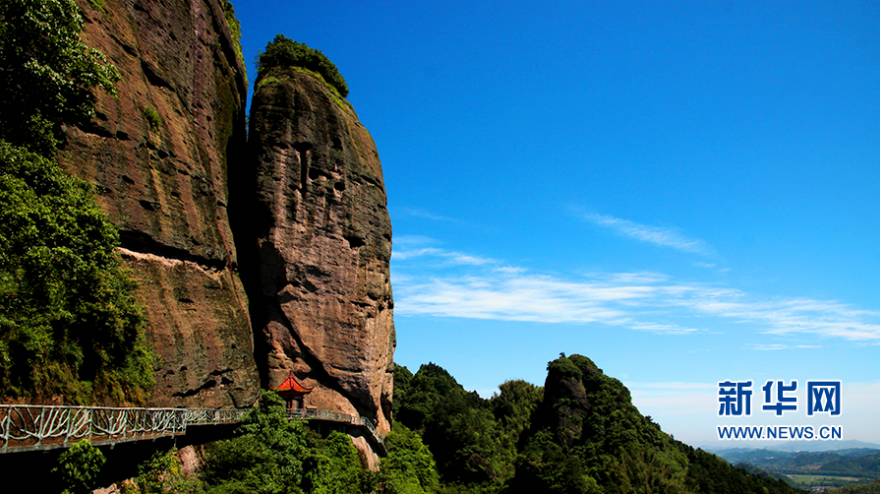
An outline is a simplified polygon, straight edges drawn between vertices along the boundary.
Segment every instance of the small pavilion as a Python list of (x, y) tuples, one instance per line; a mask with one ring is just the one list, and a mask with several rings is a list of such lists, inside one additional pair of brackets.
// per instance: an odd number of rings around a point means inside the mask
[(294, 375), (293, 371), (290, 371), (289, 375), (286, 380), (277, 387), (275, 389), (286, 402), (288, 412), (304, 408), (304, 396), (310, 393), (313, 389), (304, 386)]

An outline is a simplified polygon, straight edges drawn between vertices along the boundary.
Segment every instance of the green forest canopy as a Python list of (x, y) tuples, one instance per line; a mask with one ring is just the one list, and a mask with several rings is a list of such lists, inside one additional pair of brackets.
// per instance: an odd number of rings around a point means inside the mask
[(696, 450), (673, 439), (648, 417), (641, 415), (631, 401), (629, 391), (617, 380), (605, 375), (590, 359), (579, 355), (562, 356), (548, 364), (548, 375), (544, 388), (521, 381), (510, 381), (500, 385), (500, 393), (487, 400), (466, 391), (442, 368), (434, 364), (423, 365), (415, 375), (399, 365), (395, 370), (395, 428), (402, 424), (420, 434), (434, 456), (441, 481), (439, 493), (595, 493), (610, 494), (655, 493), (757, 494), (798, 492), (782, 481), (748, 473), (707, 452)]

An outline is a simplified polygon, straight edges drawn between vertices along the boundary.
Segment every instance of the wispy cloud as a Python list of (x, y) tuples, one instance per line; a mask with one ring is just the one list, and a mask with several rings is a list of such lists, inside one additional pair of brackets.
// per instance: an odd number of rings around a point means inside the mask
[(776, 344), (752, 344), (748, 345), (754, 350), (761, 351), (773, 351), (795, 349), (807, 349), (822, 348), (818, 345), (798, 345)]
[(688, 299), (679, 299), (672, 302), (702, 313), (758, 325), (767, 333), (780, 335), (797, 334), (813, 334), (826, 337), (837, 337), (858, 341), (880, 341), (880, 312), (857, 309), (848, 304), (835, 301), (826, 301), (803, 298), (779, 298), (771, 300), (756, 300), (739, 290), (715, 288), (704, 290), (696, 296)]
[(717, 405), (717, 386), (713, 384), (676, 382), (664, 383), (643, 383), (625, 382), (626, 387), (631, 391), (633, 402), (642, 413), (657, 413), (667, 416), (713, 416)]
[(409, 216), (414, 217), (440, 222), (444, 222), (455, 223), (459, 221), (451, 217), (435, 214), (425, 210), (417, 208), (402, 208), (401, 211), (405, 214)]
[(623, 284), (596, 278), (574, 281), (563, 280), (549, 276), (528, 274), (517, 270), (507, 269), (481, 276), (443, 277), (419, 283), (402, 283), (397, 290), (396, 312), (402, 315), (426, 315), (480, 319), (510, 320), (553, 323), (599, 323), (645, 331), (669, 333), (691, 333), (699, 330), (671, 322), (650, 320), (641, 317), (641, 311), (657, 307), (663, 298), (677, 296), (692, 289), (687, 286), (639, 284)]
[(620, 235), (644, 242), (685, 252), (697, 254), (706, 257), (716, 257), (716, 250), (704, 240), (688, 237), (675, 228), (667, 228), (641, 224), (629, 220), (617, 218), (612, 216), (593, 213), (586, 213), (581, 216), (593, 224), (610, 229)]
[(478, 266), (488, 264), (494, 264), (498, 262), (496, 260), (480, 256), (466, 254), (454, 251), (450, 251), (440, 248), (431, 246), (435, 241), (429, 237), (419, 236), (408, 236), (396, 240), (392, 254), (393, 259), (399, 261), (408, 260), (421, 257), (432, 257), (445, 259), (447, 262), (458, 265), (467, 265)]
[[(648, 272), (616, 273), (593, 273), (577, 276), (565, 276), (542, 274), (493, 259), (429, 246), (414, 246), (409, 250), (395, 251), (394, 259), (404, 262), (404, 269), (395, 270), (395, 310), (397, 314), (554, 323), (600, 324), (656, 333), (683, 334), (718, 332), (718, 326), (745, 325), (756, 332), (777, 335), (808, 335), (880, 344), (880, 312), (859, 309), (839, 301), (792, 298), (761, 299), (737, 289), (705, 283), (682, 282), (662, 273)], [(754, 350), (813, 349), (814, 345), (778, 343), (752, 346)], [(425, 270), (415, 277), (405, 263), (417, 257), (432, 258), (437, 262), (419, 259), (420, 271), (427, 265), (441, 266), (438, 271)]]
[(702, 390), (709, 389), (717, 391), (717, 386), (712, 384), (704, 383), (672, 382), (650, 383), (626, 382), (626, 386), (630, 389), (645, 389), (668, 390)]

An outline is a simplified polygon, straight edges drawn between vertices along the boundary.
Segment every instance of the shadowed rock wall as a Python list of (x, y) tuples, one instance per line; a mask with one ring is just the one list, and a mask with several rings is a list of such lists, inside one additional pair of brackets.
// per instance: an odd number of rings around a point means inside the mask
[(245, 119), (246, 83), (243, 66), (236, 57), (221, 0), (105, 0), (102, 13), (85, 0), (78, 3), (86, 20), (83, 36), (84, 43), (103, 52), (122, 73), (118, 98), (98, 94), (97, 116), (86, 129), (67, 129), (68, 144), (62, 149), (60, 160), (73, 174), (99, 186), (99, 205), (121, 230), (123, 255), (140, 282), (138, 297), (146, 307), (149, 333), (163, 361), (150, 405), (156, 406), (248, 406), (258, 397), (260, 383), (253, 355), (253, 343), (246, 296), (237, 273), (237, 256), (228, 219), (227, 170), (242, 165), (239, 156), (246, 146)]
[(252, 102), (250, 135), (251, 165), (231, 184), (242, 189), (242, 208), (233, 210), (239, 247), (251, 278), (246, 279), (251, 302), (259, 362), (268, 386), (277, 386), (292, 371), (308, 386), (315, 386), (305, 404), (371, 417), (383, 435), (390, 427), (394, 346), (393, 305), (390, 281), (391, 231), (380, 161), (373, 140), (348, 104), (334, 97), (326, 85), (314, 76), (290, 70), (274, 70), (261, 76)]

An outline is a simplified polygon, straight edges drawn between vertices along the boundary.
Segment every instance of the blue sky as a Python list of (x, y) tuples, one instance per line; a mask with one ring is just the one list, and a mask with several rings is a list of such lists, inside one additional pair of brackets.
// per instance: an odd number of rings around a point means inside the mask
[[(630, 387), (636, 404), (678, 438), (695, 444), (713, 440), (716, 426), (735, 422), (718, 416), (718, 381), (753, 380), (757, 409), (764, 381), (834, 379), (844, 382), (842, 426), (844, 438), (880, 442), (880, 214), (880, 4), (873, 2), (630, 1), (590, 2), (319, 2), (238, 0), (234, 5), (241, 21), (246, 60), (251, 61), (278, 32), (325, 52), (349, 83), (349, 99), (376, 142), (383, 165), (394, 234), (392, 270), (398, 343), (395, 360), (414, 371), (430, 360), (449, 370), (464, 386), (488, 396), (506, 379), (524, 379), (542, 385), (547, 362), (563, 352), (584, 354)], [(821, 423), (802, 411), (782, 419), (755, 412), (745, 424)], [(257, 70), (250, 64), (251, 85)]]

